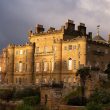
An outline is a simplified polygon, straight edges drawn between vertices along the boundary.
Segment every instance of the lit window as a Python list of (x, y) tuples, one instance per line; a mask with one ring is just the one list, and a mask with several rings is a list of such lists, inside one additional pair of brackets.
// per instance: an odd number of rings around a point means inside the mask
[(23, 65), (21, 61), (19, 64), (19, 72), (22, 72), (23, 69)]
[(69, 58), (68, 63), (68, 70), (72, 70), (72, 60), (73, 59)]
[(44, 62), (44, 71), (48, 71), (48, 63), (46, 62)]
[(16, 63), (16, 71), (19, 71), (19, 65), (20, 64)]
[(52, 66), (52, 71), (54, 71), (54, 61), (51, 62)]
[(72, 45), (69, 45), (68, 48), (70, 50), (72, 50)]
[(24, 54), (23, 53), (23, 50), (20, 50), (20, 55)]
[(40, 71), (40, 63), (36, 63), (36, 72)]
[(2, 70), (0, 66), (0, 68), (0, 73)]

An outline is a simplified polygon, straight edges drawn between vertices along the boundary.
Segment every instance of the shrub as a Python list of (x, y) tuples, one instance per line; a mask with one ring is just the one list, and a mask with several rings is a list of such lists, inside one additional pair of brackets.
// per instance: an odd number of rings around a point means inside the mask
[(64, 97), (64, 101), (69, 102), (67, 101), (73, 97), (76, 97), (77, 96), (81, 97), (81, 87), (77, 87), (76, 90), (73, 91), (66, 96)]
[(93, 94), (90, 96), (89, 101), (98, 103), (105, 104), (110, 103), (110, 94), (108, 93), (104, 90), (95, 90)]
[(20, 105), (16, 107), (16, 110), (34, 110), (34, 108), (32, 106), (28, 105)]
[(14, 98), (17, 99), (21, 99), (25, 97), (34, 96), (39, 95), (40, 97), (40, 93), (38, 89), (28, 88), (26, 88), (22, 90), (17, 90), (14, 94)]
[(78, 106), (82, 106), (86, 105), (87, 101), (88, 100), (84, 97), (80, 97), (76, 96), (77, 97), (74, 97), (68, 100), (67, 104), (69, 105)]
[(8, 101), (12, 99), (13, 97), (13, 95), (14, 91), (10, 89), (0, 89), (0, 99)]
[(96, 102), (91, 102), (87, 104), (86, 109), (89, 110), (103, 110), (102, 107), (102, 105), (100, 104), (94, 103)]
[(34, 106), (40, 103), (40, 98), (38, 94), (37, 96), (35, 96), (27, 97), (23, 98), (24, 104), (29, 105), (33, 105)]

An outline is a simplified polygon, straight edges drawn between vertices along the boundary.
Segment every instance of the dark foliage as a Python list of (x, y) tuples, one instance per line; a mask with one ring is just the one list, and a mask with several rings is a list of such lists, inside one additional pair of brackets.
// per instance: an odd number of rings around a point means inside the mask
[(34, 106), (40, 103), (40, 96), (38, 95), (34, 96), (28, 97), (23, 98), (24, 104)]
[[(70, 99), (69, 99), (67, 104), (69, 105), (78, 106), (85, 106), (87, 102), (87, 99), (85, 97), (81, 97), (75, 96), (77, 97), (74, 97)], [(82, 99), (83, 99), (83, 100), (82, 101)]]

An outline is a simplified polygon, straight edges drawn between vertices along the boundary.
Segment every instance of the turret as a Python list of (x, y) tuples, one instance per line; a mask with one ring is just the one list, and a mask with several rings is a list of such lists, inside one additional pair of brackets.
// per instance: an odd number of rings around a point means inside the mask
[(86, 28), (84, 23), (80, 23), (79, 27), (78, 25), (78, 31), (82, 34), (80, 35), (84, 35), (85, 37), (86, 33)]
[(75, 25), (73, 20), (68, 20), (68, 22), (66, 22), (65, 27), (65, 29), (69, 31), (70, 32), (74, 31), (75, 29)]
[(41, 33), (45, 31), (44, 30), (43, 25), (38, 24), (36, 28), (35, 29), (36, 34), (37, 33)]

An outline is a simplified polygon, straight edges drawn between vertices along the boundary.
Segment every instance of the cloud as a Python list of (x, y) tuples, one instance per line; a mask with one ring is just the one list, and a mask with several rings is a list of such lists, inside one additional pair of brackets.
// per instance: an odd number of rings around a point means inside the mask
[(92, 1), (94, 0), (1, 0), (0, 3), (0, 45), (0, 49), (4, 47), (9, 43), (23, 43), (27, 41), (27, 33), (30, 28), (34, 28), (34, 25), (35, 27), (37, 23), (44, 24), (45, 27), (54, 26), (58, 28), (60, 28), (60, 26), (64, 24), (67, 19), (73, 19), (77, 25), (80, 22), (84, 22), (88, 28), (88, 31), (93, 31), (95, 35), (96, 33), (96, 27), (99, 23), (101, 26), (101, 35), (105, 37), (106, 38), (109, 33), (110, 23), (109, 21), (110, 17), (110, 11), (109, 13), (110, 7), (110, 1), (108, 0), (98, 0)]

